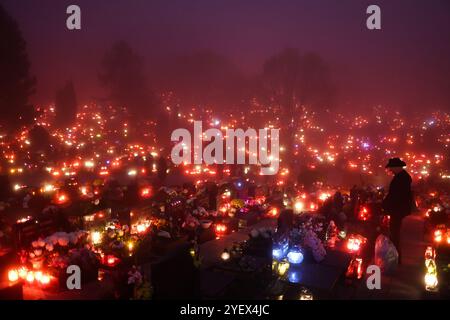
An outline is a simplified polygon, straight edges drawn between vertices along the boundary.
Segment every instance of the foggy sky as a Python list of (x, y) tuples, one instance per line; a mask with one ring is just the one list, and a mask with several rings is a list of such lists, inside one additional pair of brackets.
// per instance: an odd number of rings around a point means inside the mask
[[(357, 108), (370, 105), (382, 104), (394, 107), (435, 108), (449, 108), (450, 90), (450, 2), (445, 0), (338, 0), (108, 0), (0, 0), (7, 10), (18, 22), (27, 43), (33, 72), (38, 81), (36, 94), (33, 99), (36, 103), (48, 103), (53, 101), (55, 90), (71, 78), (74, 82), (80, 102), (86, 103), (93, 97), (102, 97), (104, 93), (98, 82), (99, 63), (105, 51), (117, 40), (127, 40), (147, 61), (149, 77), (155, 82), (162, 71), (160, 66), (170, 62), (172, 57), (202, 49), (211, 49), (230, 58), (247, 75), (259, 74), (267, 58), (286, 47), (296, 47), (303, 52), (316, 51), (330, 63), (339, 92), (339, 104)], [(82, 31), (70, 31), (65, 28), (66, 9), (69, 4), (78, 4), (82, 11)], [(366, 7), (371, 4), (378, 4), (382, 10), (382, 31), (366, 30)]]

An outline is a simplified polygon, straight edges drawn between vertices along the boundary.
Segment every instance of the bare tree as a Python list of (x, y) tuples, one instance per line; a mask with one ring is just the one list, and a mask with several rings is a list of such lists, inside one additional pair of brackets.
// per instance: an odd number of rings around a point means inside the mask
[(35, 85), (35, 78), (30, 75), (30, 64), (26, 48), (26, 44), (15, 20), (8, 14), (4, 8), (0, 4), (0, 118), (1, 124), (10, 130), (14, 130), (19, 129), (22, 125), (26, 125), (32, 122), (34, 114), (34, 109), (28, 102), (29, 97), (34, 93)]

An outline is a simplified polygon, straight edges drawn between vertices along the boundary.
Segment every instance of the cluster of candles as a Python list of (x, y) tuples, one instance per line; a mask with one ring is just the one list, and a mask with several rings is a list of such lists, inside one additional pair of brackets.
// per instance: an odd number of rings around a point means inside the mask
[(349, 235), (347, 242), (347, 248), (350, 253), (359, 253), (362, 247), (362, 245), (366, 243), (367, 239), (363, 237), (360, 235)]
[(352, 234), (348, 236), (346, 247), (349, 253), (353, 255), (346, 272), (346, 278), (352, 278), (361, 279), (363, 274), (363, 270), (362, 266), (363, 264), (363, 260), (360, 256), (360, 253), (363, 246), (367, 241), (367, 238), (359, 235)]
[(287, 276), (287, 280), (292, 283), (299, 283), (301, 276), (300, 270), (295, 267), (299, 266), (303, 262), (304, 256), (302, 250), (297, 246), (289, 247), (288, 243), (286, 242), (279, 244), (275, 245), (272, 250), (272, 269), (278, 276), (283, 277)]
[(49, 274), (42, 271), (36, 270), (29, 270), (25, 267), (22, 267), (10, 269), (8, 272), (8, 279), (10, 283), (15, 283), (19, 281), (25, 281), (30, 284), (39, 284), (45, 286), (50, 283), (52, 278)]
[(225, 235), (228, 229), (228, 228), (225, 224), (221, 223), (219, 223), (215, 225), (215, 228), (216, 238), (219, 238)]
[(428, 291), (437, 291), (438, 281), (437, 268), (435, 260), (435, 256), (436, 254), (434, 249), (430, 246), (429, 245), (426, 249), (425, 254), (425, 268), (426, 270), (424, 279), (425, 285), (425, 289)]
[(358, 219), (362, 221), (366, 221), (369, 220), (370, 216), (370, 212), (368, 208), (364, 206), (361, 206), (359, 210)]
[(446, 228), (445, 226), (439, 228), (434, 231), (434, 242), (438, 244), (445, 243), (450, 244), (450, 228)]

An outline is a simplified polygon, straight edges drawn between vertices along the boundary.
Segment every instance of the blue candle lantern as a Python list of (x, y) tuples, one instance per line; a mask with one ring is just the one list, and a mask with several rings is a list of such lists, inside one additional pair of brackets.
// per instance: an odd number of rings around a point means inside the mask
[(285, 257), (288, 250), (288, 245), (287, 243), (283, 243), (281, 244), (273, 245), (272, 252), (273, 259), (277, 260), (281, 260), (282, 259)]
[(300, 283), (301, 275), (299, 270), (291, 269), (293, 270), (289, 270), (288, 277), (288, 281), (295, 284)]
[(297, 265), (301, 264), (304, 258), (303, 254), (299, 248), (293, 247), (295, 248), (291, 248), (287, 254), (287, 256), (289, 263), (293, 265)]

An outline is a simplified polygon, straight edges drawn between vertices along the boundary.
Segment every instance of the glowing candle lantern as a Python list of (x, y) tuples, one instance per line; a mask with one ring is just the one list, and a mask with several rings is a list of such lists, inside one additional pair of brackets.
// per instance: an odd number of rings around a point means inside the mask
[(426, 290), (429, 291), (434, 291), (436, 288), (438, 284), (438, 280), (436, 275), (434, 274), (427, 273), (425, 276), (425, 282)]
[(301, 264), (304, 258), (304, 257), (301, 251), (297, 248), (293, 248), (288, 252), (287, 257), (290, 264), (296, 265)]
[(426, 273), (424, 278), (425, 284), (425, 289), (428, 291), (436, 291), (438, 285), (437, 268), (434, 259), (428, 259), (425, 261), (426, 269)]
[(85, 160), (84, 166), (87, 168), (93, 168), (95, 165), (93, 161), (88, 161), (90, 160), (86, 161)]
[(346, 231), (344, 230), (340, 230), (338, 234), (341, 239), (345, 239), (347, 234), (346, 235)]
[(43, 275), (42, 271), (36, 271), (34, 274), (34, 279), (35, 277), (36, 281), (40, 282), (43, 276)]
[(289, 270), (288, 277), (288, 281), (291, 283), (300, 283), (300, 271), (298, 270)]
[(300, 299), (298, 300), (313, 300), (313, 294), (308, 289), (304, 288), (303, 287), (300, 293)]
[(435, 257), (435, 253), (434, 249), (430, 246), (429, 245), (426, 249), (425, 254), (425, 260), (434, 259)]
[(19, 267), (18, 273), (19, 277), (24, 280), (26, 279), (28, 272), (28, 271), (25, 267), (21, 267), (20, 269)]
[(442, 242), (443, 237), (443, 233), (442, 230), (436, 230), (434, 233), (434, 241), (438, 243)]
[(95, 231), (91, 232), (91, 239), (93, 244), (96, 245), (101, 243), (101, 240), (102, 236), (100, 232), (98, 231)]
[(197, 253), (195, 247), (191, 247), (189, 251), (190, 254), (192, 258), (196, 258), (195, 257)]
[(294, 209), (295, 213), (301, 213), (304, 209), (304, 203), (301, 201), (296, 201), (294, 205)]
[(109, 267), (113, 267), (116, 266), (119, 262), (120, 260), (116, 257), (112, 255), (107, 255), (105, 260), (106, 261), (106, 265), (111, 266)]
[(63, 193), (62, 193), (58, 194), (58, 195), (56, 199), (57, 204), (63, 204), (67, 203), (69, 199), (67, 195)]
[(348, 278), (352, 278), (361, 279), (362, 277), (363, 270), (362, 269), (362, 264), (363, 262), (361, 258), (353, 258), (350, 263), (346, 272), (346, 277)]
[(288, 261), (284, 260), (282, 261), (280, 261), (277, 265), (277, 272), (280, 277), (284, 276), (289, 269), (290, 265)]
[(288, 244), (287, 243), (284, 243), (275, 245), (274, 246), (272, 249), (272, 255), (273, 259), (278, 260), (280, 260), (284, 258), (287, 252), (288, 248)]
[(8, 280), (11, 282), (15, 282), (19, 280), (19, 272), (17, 270), (13, 269), (14, 270), (9, 270), (8, 275)]
[(283, 258), (283, 253), (281, 248), (274, 248), (272, 251), (273, 258), (278, 260)]
[(358, 218), (358, 219), (362, 221), (367, 221), (368, 219), (369, 221), (370, 215), (368, 208), (364, 206), (362, 206), (359, 211)]
[(86, 186), (84, 186), (80, 188), (80, 191), (83, 196), (86, 196), (88, 192), (88, 190)]
[(227, 226), (223, 224), (217, 224), (215, 228), (216, 236), (220, 237), (221, 236), (225, 234), (227, 230)]
[(40, 283), (43, 285), (48, 285), (50, 283), (51, 279), (49, 275), (47, 274), (43, 274), (40, 280)]
[(34, 274), (32, 271), (30, 271), (27, 273), (26, 280), (26, 281), (30, 283), (34, 282), (35, 279)]
[(98, 281), (103, 281), (105, 275), (105, 271), (103, 269), (99, 269), (98, 272), (98, 278), (97, 276)]
[(132, 255), (134, 248), (134, 243), (131, 241), (130, 240), (127, 244), (127, 245), (129, 252), (129, 256), (133, 256)]
[(136, 227), (137, 232), (139, 233), (143, 233), (147, 230), (147, 226), (144, 224), (138, 224)]
[(319, 200), (323, 202), (328, 199), (331, 195), (328, 193), (321, 193), (319, 197)]
[(349, 252), (354, 253), (359, 252), (363, 244), (365, 243), (366, 239), (361, 236), (357, 235), (351, 235), (348, 240), (347, 243), (347, 250), (348, 248)]
[(143, 187), (145, 188), (142, 188), (140, 194), (142, 198), (147, 198), (151, 196), (151, 188), (147, 187)]
[(42, 192), (44, 193), (48, 193), (54, 191), (55, 189), (55, 187), (51, 184), (45, 184), (43, 188), (42, 187)]
[(274, 217), (276, 217), (278, 214), (278, 209), (276, 208), (272, 208), (270, 211), (270, 215)]
[(228, 250), (225, 249), (222, 253), (221, 255), (221, 259), (224, 261), (228, 261), (230, 259), (230, 255), (228, 251)]

